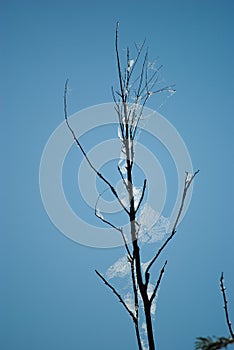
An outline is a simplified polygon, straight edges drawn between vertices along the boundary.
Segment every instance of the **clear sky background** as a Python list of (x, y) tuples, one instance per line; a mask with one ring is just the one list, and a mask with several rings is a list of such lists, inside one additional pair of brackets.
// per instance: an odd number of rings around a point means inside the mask
[[(120, 21), (121, 47), (146, 39), (152, 57), (159, 57), (163, 66), (163, 78), (170, 83), (176, 83), (177, 93), (164, 104), (160, 111), (177, 128), (187, 145), (195, 168), (201, 171), (195, 182), (193, 198), (188, 213), (178, 229), (177, 235), (163, 257), (168, 259), (168, 267), (160, 289), (155, 326), (158, 350), (184, 350), (193, 349), (195, 337), (210, 335), (224, 336), (228, 334), (223, 311), (223, 304), (219, 288), (220, 273), (224, 270), (231, 317), (234, 324), (234, 281), (233, 266), (234, 260), (233, 203), (234, 193), (233, 189), (234, 157), (233, 147), (234, 117), (233, 113), (234, 79), (233, 59), (234, 53), (234, 2), (230, 0), (210, 0), (82, 1), (6, 1), (0, 0), (1, 54), (1, 150), (3, 162), (1, 173), (2, 178), (1, 213), (1, 275), (0, 348), (4, 350), (47, 350), (136, 349), (133, 326), (127, 314), (113, 295), (95, 275), (94, 268), (104, 272), (122, 253), (122, 248), (105, 250), (86, 247), (73, 242), (60, 233), (51, 222), (44, 209), (40, 195), (38, 176), (42, 151), (51, 133), (63, 120), (63, 88), (65, 80), (69, 76), (72, 90), (69, 99), (69, 108), (71, 113), (86, 107), (111, 101), (111, 86), (117, 82), (114, 52), (114, 34), (116, 20)], [(148, 106), (156, 109), (159, 103), (152, 99)]]

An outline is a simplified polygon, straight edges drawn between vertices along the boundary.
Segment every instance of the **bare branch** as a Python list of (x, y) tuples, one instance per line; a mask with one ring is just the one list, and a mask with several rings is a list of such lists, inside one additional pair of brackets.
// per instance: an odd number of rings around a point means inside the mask
[(104, 218), (102, 214), (98, 213), (98, 211), (95, 207), (95, 216), (101, 220), (103, 222), (110, 226), (114, 229), (120, 232), (122, 232), (122, 229), (116, 226), (109, 221)]
[(128, 308), (127, 304), (126, 304), (121, 296), (111, 284), (96, 270), (95, 269), (96, 274), (100, 277), (105, 284), (106, 285), (110, 288), (117, 297), (129, 314), (133, 320), (134, 323), (138, 322), (137, 321), (135, 316), (132, 311)]
[(129, 212), (125, 206), (120, 199), (115, 189), (107, 179), (97, 170), (91, 162), (80, 142), (76, 136), (74, 131), (71, 127), (68, 121), (67, 108), (67, 94), (68, 82), (68, 78), (65, 83), (64, 94), (64, 111), (65, 119), (67, 126), (71, 133), (78, 147), (81, 151), (92, 170), (93, 170), (100, 179), (108, 185), (111, 191), (118, 201), (121, 206), (128, 215), (129, 215)]
[[(155, 85), (158, 80), (158, 73), (163, 66), (161, 64), (157, 69), (151, 76), (148, 80), (148, 75), (147, 73), (146, 79), (146, 83), (144, 87), (145, 90), (146, 88), (148, 95), (152, 89)], [(150, 86), (150, 90), (149, 88)]]
[(199, 172), (199, 170), (198, 170), (190, 177), (192, 178), (188, 179), (188, 173), (186, 173), (186, 175), (183, 193), (180, 207), (173, 227), (172, 230), (171, 234), (163, 244), (158, 251), (154, 257), (149, 264), (145, 272), (145, 276), (146, 280), (147, 281), (149, 277), (147, 276), (149, 272), (150, 269), (156, 260), (167, 245), (174, 236), (176, 232), (177, 225), (183, 209), (186, 196), (188, 190), (194, 178)]
[(141, 71), (140, 76), (140, 81), (138, 86), (137, 97), (139, 97), (141, 93), (142, 90), (141, 89), (143, 81), (144, 74), (147, 60), (148, 58), (148, 49), (145, 54), (144, 60), (143, 62)]
[(171, 86), (167, 86), (152, 92), (152, 94), (155, 94), (160, 93), (166, 91), (172, 91), (170, 90), (175, 91), (174, 87), (176, 86), (174, 85), (169, 85)]
[(145, 178), (142, 191), (141, 196), (139, 202), (135, 211), (136, 214), (139, 209), (141, 204), (144, 197), (144, 195), (145, 193), (147, 180)]
[(137, 48), (136, 46), (137, 52), (138, 52), (133, 65), (130, 73), (129, 79), (130, 79), (132, 74), (133, 74), (134, 68), (135, 68), (140, 57), (142, 52), (145, 45), (146, 40), (145, 38), (143, 42), (140, 47), (141, 48)]
[(155, 287), (152, 295), (150, 299), (150, 303), (152, 303), (156, 295), (158, 289), (161, 282), (161, 280), (163, 276), (165, 269), (165, 268), (167, 264), (167, 260), (166, 260), (160, 272), (160, 274)]
[(226, 296), (226, 292), (225, 291), (226, 289), (224, 285), (224, 276), (223, 271), (220, 278), (220, 283), (221, 291), (223, 296), (224, 306), (226, 320), (230, 334), (233, 340), (234, 340), (234, 333), (232, 327), (231, 322), (229, 318), (228, 309), (227, 304), (228, 304)]
[(124, 97), (125, 93), (124, 95), (123, 80), (121, 70), (120, 60), (119, 56), (118, 41), (118, 34), (119, 22), (117, 22), (116, 25), (116, 32), (115, 47), (117, 60), (118, 74), (120, 87), (121, 93), (121, 97), (123, 101), (124, 99)]
[(95, 216), (97, 217), (103, 222), (119, 232), (120, 232), (123, 239), (126, 250), (128, 254), (130, 260), (134, 259), (130, 251), (128, 246), (127, 241), (122, 228), (116, 226), (109, 221), (105, 219), (103, 215), (98, 213), (97, 206), (98, 202), (100, 198), (107, 189), (100, 194), (99, 195), (96, 202), (95, 207)]

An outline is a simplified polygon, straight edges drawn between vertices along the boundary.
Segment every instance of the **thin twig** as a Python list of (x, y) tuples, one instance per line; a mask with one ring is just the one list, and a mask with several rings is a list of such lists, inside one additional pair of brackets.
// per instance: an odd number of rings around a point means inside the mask
[(144, 197), (144, 195), (145, 193), (147, 180), (145, 179), (144, 181), (143, 188), (139, 202), (135, 211), (136, 214), (139, 209), (141, 204)]
[(230, 334), (233, 340), (234, 340), (234, 331), (233, 333), (231, 322), (229, 318), (228, 309), (227, 304), (228, 304), (226, 296), (226, 292), (225, 291), (226, 289), (224, 285), (224, 276), (223, 271), (220, 278), (220, 284), (221, 290), (223, 297), (224, 303), (224, 307), (226, 320)]
[(145, 54), (144, 60), (143, 62), (141, 71), (140, 76), (140, 81), (138, 86), (137, 97), (139, 97), (141, 93), (142, 90), (141, 89), (143, 81), (145, 69), (146, 64), (148, 55), (148, 49)]
[(129, 212), (125, 206), (122, 202), (117, 193), (115, 189), (107, 179), (97, 170), (91, 162), (80, 142), (76, 136), (74, 131), (71, 127), (68, 121), (67, 106), (67, 94), (68, 82), (68, 78), (65, 83), (64, 94), (64, 111), (65, 119), (67, 126), (71, 133), (78, 147), (81, 151), (92, 170), (93, 170), (100, 179), (108, 185), (110, 189), (113, 194), (117, 199), (119, 203), (126, 213), (129, 215)]
[(131, 77), (131, 76), (133, 73), (135, 66), (136, 66), (139, 59), (141, 55), (143, 49), (145, 45), (146, 40), (145, 38), (143, 42), (140, 47), (141, 48), (137, 48), (137, 50), (138, 52), (132, 67), (129, 75), (129, 81)]
[(161, 282), (161, 280), (163, 276), (165, 269), (165, 268), (167, 264), (167, 260), (166, 260), (160, 272), (160, 274), (155, 287), (152, 295), (150, 299), (150, 303), (152, 303), (156, 295), (158, 289)]
[(123, 82), (121, 70), (120, 60), (119, 56), (118, 41), (118, 34), (119, 22), (117, 22), (116, 25), (116, 31), (115, 46), (117, 61), (118, 71), (119, 81), (121, 93), (122, 101), (124, 98), (124, 93)]
[(128, 246), (127, 241), (122, 228), (120, 227), (115, 226), (114, 224), (109, 221), (105, 219), (103, 215), (98, 213), (97, 206), (98, 202), (100, 198), (107, 189), (100, 194), (99, 195), (96, 202), (95, 207), (95, 216), (101, 220), (104, 223), (108, 225), (119, 232), (120, 232), (123, 239), (126, 250), (128, 254), (130, 260), (134, 259), (130, 251)]
[(96, 274), (100, 277), (105, 284), (106, 285), (110, 288), (117, 297), (132, 318), (135, 324), (136, 320), (137, 321), (135, 316), (132, 311), (128, 308), (127, 304), (126, 304), (121, 296), (111, 284), (96, 270), (95, 269)]

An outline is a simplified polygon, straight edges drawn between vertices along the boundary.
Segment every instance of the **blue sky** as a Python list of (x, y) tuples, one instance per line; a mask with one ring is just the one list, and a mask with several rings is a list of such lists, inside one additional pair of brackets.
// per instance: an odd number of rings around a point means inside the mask
[[(234, 234), (232, 229), (233, 203), (233, 105), (234, 3), (230, 0), (150, 1), (70, 1), (65, 2), (27, 1), (1, 1), (1, 112), (2, 128), (1, 147), (4, 164), (2, 168), (2, 189), (1, 218), (2, 222), (1, 239), (1, 308), (0, 347), (5, 350), (22, 349), (26, 350), (99, 349), (136, 349), (133, 327), (130, 319), (112, 293), (98, 279), (93, 270), (105, 271), (123, 252), (122, 248), (106, 249), (97, 249), (80, 245), (66, 238), (51, 222), (42, 204), (38, 181), (40, 160), (45, 145), (52, 132), (63, 120), (63, 88), (66, 78), (70, 77), (69, 113), (94, 105), (111, 101), (111, 85), (117, 84), (114, 50), (114, 34), (116, 20), (120, 22), (120, 47), (147, 39), (151, 57), (159, 57), (159, 62), (164, 65), (162, 75), (166, 82), (176, 83), (177, 93), (165, 102), (160, 111), (177, 129), (187, 145), (195, 168), (202, 170), (196, 180), (191, 204), (173, 242), (165, 252), (164, 259), (168, 258), (168, 266), (158, 297), (155, 325), (158, 349), (192, 349), (195, 337), (205, 335), (227, 335), (219, 286), (219, 274), (224, 271), (231, 317), (234, 323), (234, 293), (233, 262)], [(161, 103), (152, 99), (148, 106), (155, 109)]]

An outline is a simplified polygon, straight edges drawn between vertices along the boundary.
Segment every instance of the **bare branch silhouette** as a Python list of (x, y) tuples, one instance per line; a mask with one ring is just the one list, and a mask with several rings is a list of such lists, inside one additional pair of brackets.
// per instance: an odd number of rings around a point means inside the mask
[(155, 287), (151, 297), (150, 299), (150, 303), (152, 303), (155, 297), (161, 282), (161, 280), (163, 276), (165, 269), (165, 268), (167, 264), (167, 260), (166, 260), (160, 272), (160, 274)]
[(102, 280), (113, 292), (118, 298), (121, 303), (122, 303), (124, 307), (127, 311), (133, 320), (135, 324), (136, 321), (136, 318), (132, 311), (128, 308), (127, 304), (126, 304), (121, 296), (111, 284), (96, 270), (95, 271), (96, 273)]
[(107, 179), (97, 170), (91, 162), (80, 142), (76, 136), (74, 131), (71, 127), (68, 120), (67, 107), (67, 94), (68, 82), (68, 78), (65, 83), (64, 92), (64, 113), (65, 119), (67, 126), (71, 133), (78, 147), (81, 151), (92, 170), (96, 173), (99, 178), (108, 185), (110, 189), (113, 194), (117, 199), (122, 208), (129, 214), (128, 210), (127, 209), (122, 202), (119, 197), (115, 189)]
[(133, 258), (128, 246), (127, 241), (122, 228), (120, 227), (115, 226), (114, 224), (107, 220), (106, 220), (102, 214), (98, 213), (97, 206), (99, 199), (101, 196), (107, 189), (106, 188), (98, 197), (95, 206), (95, 213), (96, 217), (97, 217), (103, 222), (119, 232), (120, 232), (123, 239), (126, 250), (131, 261)]
[(136, 209), (135, 212), (137, 213), (139, 209), (141, 204), (144, 197), (144, 195), (145, 193), (147, 180), (145, 178), (142, 191), (141, 196)]
[(228, 304), (226, 296), (226, 289), (224, 285), (224, 276), (223, 271), (220, 278), (220, 285), (223, 298), (224, 303), (224, 307), (226, 320), (230, 334), (233, 340), (234, 340), (234, 334), (231, 323), (229, 316), (227, 304)]
[(223, 337), (209, 337), (211, 336), (205, 337), (198, 337), (195, 342), (195, 349), (198, 350), (216, 350), (224, 348), (227, 348), (228, 345), (233, 344), (234, 344), (234, 334), (232, 328), (231, 322), (229, 316), (227, 304), (228, 304), (226, 294), (226, 289), (224, 285), (224, 275), (222, 271), (220, 278), (220, 285), (221, 291), (223, 298), (224, 303), (225, 317), (226, 321), (230, 334), (231, 338)]

